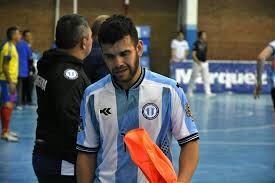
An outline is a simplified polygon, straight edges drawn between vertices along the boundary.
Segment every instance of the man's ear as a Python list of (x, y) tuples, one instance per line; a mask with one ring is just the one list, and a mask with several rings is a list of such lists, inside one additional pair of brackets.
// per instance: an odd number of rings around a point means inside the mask
[(141, 57), (143, 54), (143, 42), (140, 40), (139, 40), (137, 45), (136, 48), (138, 56)]
[(80, 42), (80, 45), (81, 49), (85, 49), (87, 44), (87, 39), (84, 37), (83, 37)]

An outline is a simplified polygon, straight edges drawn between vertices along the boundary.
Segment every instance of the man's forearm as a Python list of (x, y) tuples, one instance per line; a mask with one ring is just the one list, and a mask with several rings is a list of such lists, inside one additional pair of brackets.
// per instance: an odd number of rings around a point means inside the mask
[(96, 154), (90, 154), (82, 152), (78, 152), (76, 167), (76, 169), (77, 183), (92, 183), (92, 182), (94, 178), (96, 166)]
[(185, 51), (185, 59), (187, 59), (189, 54), (189, 51)]
[(175, 61), (176, 59), (176, 53), (174, 49), (172, 49), (171, 52), (171, 61)]
[(262, 75), (264, 63), (264, 60), (258, 60), (257, 63), (257, 85), (260, 86), (262, 85)]
[(178, 182), (187, 183), (189, 183), (190, 182), (198, 163), (199, 157), (199, 150), (198, 141), (192, 141), (188, 143), (181, 147), (181, 150), (179, 160), (179, 169)]
[(196, 52), (193, 52), (192, 55), (193, 60), (198, 64), (200, 64), (200, 61), (197, 57)]
[(5, 63), (4, 61), (3, 68), (3, 72), (5, 76), (7, 82), (11, 83), (12, 82), (9, 72), (9, 63)]

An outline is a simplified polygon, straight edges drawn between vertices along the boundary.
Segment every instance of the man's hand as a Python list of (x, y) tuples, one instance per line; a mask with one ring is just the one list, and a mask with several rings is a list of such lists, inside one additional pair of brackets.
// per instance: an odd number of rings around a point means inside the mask
[(10, 94), (15, 94), (16, 92), (16, 84), (14, 83), (9, 83), (9, 90)]
[(202, 62), (198, 60), (193, 59), (196, 65), (197, 64), (199, 66), (203, 65), (202, 64)]
[(254, 99), (260, 98), (261, 89), (261, 85), (257, 84), (255, 88), (253, 93), (254, 97)]

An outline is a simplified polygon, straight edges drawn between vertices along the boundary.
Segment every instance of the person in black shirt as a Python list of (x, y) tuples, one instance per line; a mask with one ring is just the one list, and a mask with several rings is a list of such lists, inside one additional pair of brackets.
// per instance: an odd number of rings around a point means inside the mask
[(190, 81), (188, 88), (187, 95), (192, 96), (195, 85), (195, 81), (199, 75), (200, 72), (201, 74), (204, 85), (204, 89), (207, 96), (214, 96), (214, 95), (211, 91), (209, 79), (209, 68), (207, 60), (207, 35), (205, 31), (199, 31), (198, 34), (198, 39), (194, 44), (192, 53), (192, 57), (194, 61), (193, 66), (192, 73)]
[(91, 52), (88, 57), (84, 60), (84, 69), (86, 74), (92, 83), (94, 83), (109, 74), (109, 72), (107, 68), (103, 59), (102, 52), (100, 45), (98, 41), (98, 35), (101, 25), (109, 16), (107, 15), (99, 15), (95, 20), (92, 26), (93, 38), (93, 47)]
[(36, 175), (40, 183), (49, 182), (67, 183), (76, 182), (74, 174), (74, 168), (77, 153), (75, 145), (78, 128), (80, 121), (80, 105), (83, 93), (86, 88), (90, 83), (83, 69), (83, 59), (90, 53), (92, 46), (92, 32), (85, 18), (79, 15), (73, 14), (64, 16), (57, 22), (56, 33), (56, 43), (58, 48), (46, 51), (38, 62), (38, 75), (35, 81), (37, 95), (38, 107), (37, 111), (38, 117), (37, 121), (36, 138), (33, 153), (33, 167)]

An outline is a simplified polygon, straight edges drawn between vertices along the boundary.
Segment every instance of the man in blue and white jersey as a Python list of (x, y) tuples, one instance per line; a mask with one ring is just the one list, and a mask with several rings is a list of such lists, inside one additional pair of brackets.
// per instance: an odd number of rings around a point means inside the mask
[(172, 136), (176, 139), (181, 147), (179, 159), (179, 165), (178, 182), (189, 183), (196, 168), (198, 161), (198, 131), (194, 122), (188, 102), (183, 91), (175, 81), (145, 69), (140, 66), (139, 56), (141, 58), (143, 51), (143, 43), (139, 41), (135, 26), (131, 19), (120, 15), (113, 15), (103, 23), (100, 30), (98, 39), (102, 48), (104, 60), (111, 74), (87, 88), (84, 95), (81, 106), (81, 122), (79, 129), (77, 140), (78, 157), (77, 160), (77, 179), (79, 183), (101, 182), (105, 183), (140, 183), (147, 182), (145, 177), (135, 164), (132, 161), (123, 141), (124, 135), (129, 131), (136, 128), (144, 128), (149, 134), (151, 138), (160, 148), (171, 161), (171, 152)]

